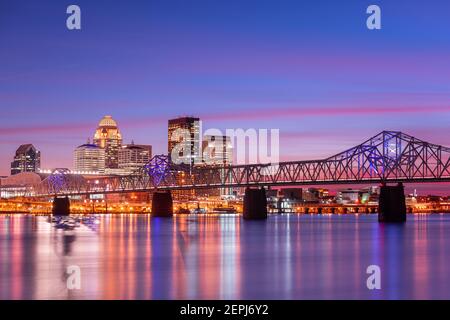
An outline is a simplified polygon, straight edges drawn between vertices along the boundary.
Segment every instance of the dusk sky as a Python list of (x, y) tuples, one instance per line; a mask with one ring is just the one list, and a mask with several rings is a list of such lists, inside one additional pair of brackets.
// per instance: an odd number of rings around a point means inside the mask
[[(397, 130), (434, 143), (450, 146), (450, 1), (376, 0), (315, 1), (215, 0), (103, 1), (97, 0), (47, 1), (0, 0), (0, 174), (7, 175), (14, 152), (21, 143), (32, 143), (42, 151), (42, 168), (72, 167), (73, 150), (92, 136), (100, 119), (107, 114), (117, 120), (126, 143), (152, 144), (156, 154), (167, 151), (167, 119), (182, 115), (193, 115), (202, 118), (204, 128), (280, 128), (282, 160), (323, 158), (353, 146), (383, 130)], [(80, 5), (82, 13), (82, 31), (69, 31), (66, 27), (66, 7), (71, 4)], [(368, 30), (366, 26), (366, 8), (371, 4), (380, 5), (382, 12), (382, 30)]]

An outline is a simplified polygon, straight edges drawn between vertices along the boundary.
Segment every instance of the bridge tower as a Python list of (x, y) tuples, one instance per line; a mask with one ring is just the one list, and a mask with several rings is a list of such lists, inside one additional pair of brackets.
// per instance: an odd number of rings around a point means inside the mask
[(406, 221), (406, 202), (404, 192), (404, 187), (402, 183), (400, 183), (396, 186), (392, 186), (382, 185), (380, 189), (378, 217), (379, 222), (391, 222), (400, 223)]
[(157, 191), (153, 193), (152, 202), (152, 208), (151, 215), (154, 217), (172, 217), (173, 215), (173, 202), (172, 195), (170, 191)]
[(244, 202), (244, 209), (243, 218), (247, 220), (258, 220), (267, 219), (267, 202), (266, 193), (264, 188), (258, 189), (252, 189), (247, 187), (245, 191)]
[(62, 198), (55, 196), (53, 201), (52, 210), (52, 214), (55, 216), (66, 216), (70, 215), (70, 201), (68, 197), (67, 196)]

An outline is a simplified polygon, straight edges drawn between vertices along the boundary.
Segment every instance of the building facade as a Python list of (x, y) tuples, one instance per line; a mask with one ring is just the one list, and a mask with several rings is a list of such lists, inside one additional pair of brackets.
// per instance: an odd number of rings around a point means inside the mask
[(74, 167), (76, 171), (87, 172), (96, 172), (103, 173), (105, 170), (105, 149), (102, 148), (95, 144), (88, 143), (79, 146), (75, 149), (74, 154)]
[(202, 148), (203, 164), (208, 165), (231, 165), (233, 160), (232, 161), (233, 153), (233, 148), (232, 143), (230, 137), (226, 136), (216, 136), (204, 135), (202, 143)]
[(40, 168), (41, 155), (39, 151), (31, 144), (24, 144), (19, 147), (16, 151), (13, 162), (11, 164), (11, 175), (13, 175), (24, 172), (38, 172)]
[[(229, 136), (220, 136), (204, 135), (202, 142), (202, 166), (224, 166), (231, 165), (233, 161), (233, 147), (231, 139)], [(212, 189), (196, 190), (196, 196), (213, 197), (228, 197), (233, 195), (233, 188), (221, 188), (219, 189)], [(221, 178), (224, 179), (227, 172), (224, 168), (221, 172)]]
[(94, 135), (94, 144), (105, 150), (105, 169), (117, 169), (119, 162), (119, 151), (122, 145), (122, 136), (115, 120), (110, 116), (106, 116), (102, 118)]
[(120, 169), (124, 170), (124, 172), (131, 173), (138, 170), (148, 163), (152, 157), (152, 145), (137, 145), (133, 142), (128, 145), (123, 145), (119, 150), (118, 158), (119, 160), (118, 165)]
[[(168, 154), (172, 161), (179, 163), (189, 164), (193, 165), (197, 161), (201, 159), (200, 149), (201, 141), (200, 133), (201, 129), (200, 119), (193, 117), (180, 117), (182, 118), (170, 119), (168, 122)], [(186, 148), (180, 148), (181, 145), (186, 146)]]

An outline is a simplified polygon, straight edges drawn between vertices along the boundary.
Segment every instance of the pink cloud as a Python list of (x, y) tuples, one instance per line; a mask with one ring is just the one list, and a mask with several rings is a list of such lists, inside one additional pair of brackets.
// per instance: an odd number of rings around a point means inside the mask
[(376, 107), (370, 106), (366, 107), (362, 106), (349, 107), (313, 108), (294, 107), (282, 108), (271, 108), (256, 110), (243, 110), (239, 112), (228, 112), (212, 114), (202, 115), (200, 119), (207, 120), (221, 120), (226, 121), (235, 120), (258, 119), (287, 118), (295, 117), (328, 116), (355, 116), (364, 115), (403, 114), (434, 113), (445, 113), (450, 112), (450, 105), (448, 106), (419, 106), (397, 107)]

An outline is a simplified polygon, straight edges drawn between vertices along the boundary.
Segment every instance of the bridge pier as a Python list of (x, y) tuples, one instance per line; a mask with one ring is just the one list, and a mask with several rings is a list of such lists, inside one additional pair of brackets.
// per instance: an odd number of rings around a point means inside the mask
[(254, 189), (246, 188), (245, 192), (244, 201), (244, 209), (243, 218), (247, 220), (258, 220), (267, 219), (267, 202), (266, 193), (264, 188), (258, 189)]
[(66, 216), (70, 215), (70, 201), (68, 197), (67, 196), (63, 198), (59, 198), (55, 196), (53, 201), (52, 210), (52, 215), (59, 216)]
[(151, 215), (154, 217), (172, 217), (173, 215), (173, 201), (172, 196), (170, 191), (157, 191), (153, 193), (152, 202), (152, 206)]
[(404, 192), (404, 185), (400, 183), (396, 186), (387, 186), (385, 185), (381, 186), (380, 191), (379, 201), (378, 218), (379, 222), (393, 222), (400, 223), (406, 221), (406, 204)]

